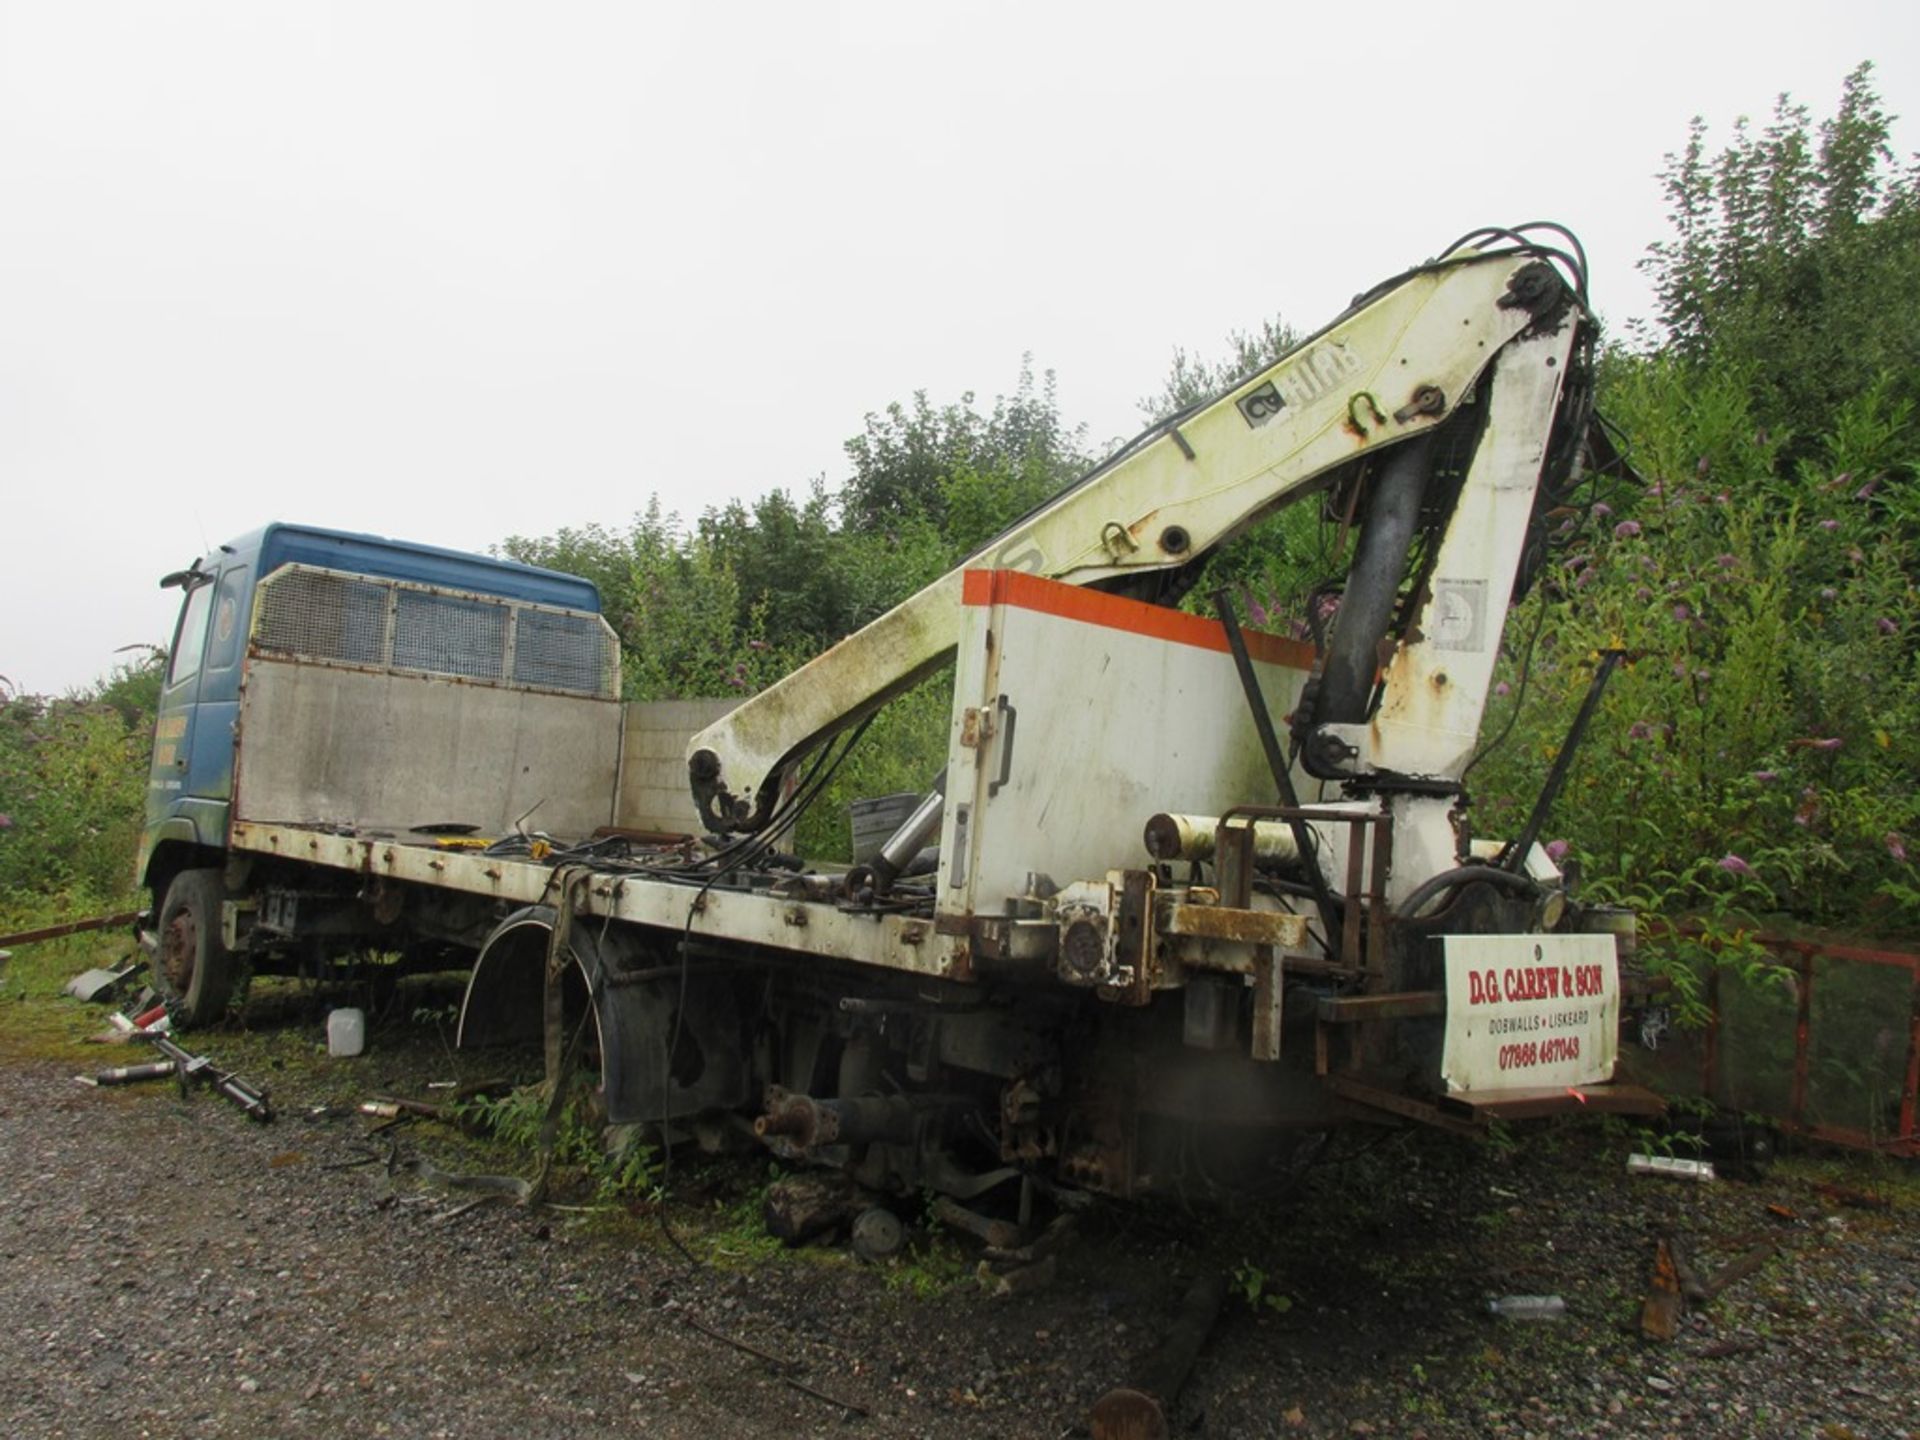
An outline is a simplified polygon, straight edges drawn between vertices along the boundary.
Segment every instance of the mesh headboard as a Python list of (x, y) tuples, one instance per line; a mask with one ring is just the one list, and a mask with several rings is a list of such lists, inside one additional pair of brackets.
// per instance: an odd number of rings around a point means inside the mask
[(295, 564), (279, 568), (259, 585), (250, 643), (255, 654), (387, 671), (450, 676), (481, 684), (617, 698), (620, 680), (619, 642), (602, 616), (474, 593)]

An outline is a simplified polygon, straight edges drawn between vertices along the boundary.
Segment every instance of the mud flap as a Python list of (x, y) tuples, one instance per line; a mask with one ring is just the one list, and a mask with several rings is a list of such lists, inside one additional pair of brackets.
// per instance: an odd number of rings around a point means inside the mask
[(750, 1089), (734, 992), (727, 976), (690, 974), (683, 989), (679, 976), (642, 978), (614, 973), (596, 978), (592, 988), (601, 1037), (603, 1094), (610, 1124), (646, 1124), (690, 1116), (706, 1110), (738, 1108), (748, 1102)]

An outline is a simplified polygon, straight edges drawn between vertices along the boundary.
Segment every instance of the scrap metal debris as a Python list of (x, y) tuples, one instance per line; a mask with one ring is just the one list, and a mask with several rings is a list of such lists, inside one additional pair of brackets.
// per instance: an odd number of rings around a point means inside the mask
[(137, 974), (141, 967), (137, 962), (128, 961), (115, 968), (93, 967), (71, 978), (63, 988), (66, 994), (87, 1003), (103, 1003), (113, 998), (125, 984)]
[(1892, 1201), (1885, 1196), (1870, 1192), (1853, 1189), (1831, 1181), (1816, 1181), (1812, 1187), (1822, 1195), (1845, 1207), (1872, 1210), (1888, 1210), (1892, 1208)]
[(8, 947), (133, 924), (138, 918), (138, 912), (129, 911), (4, 935), (0, 935), (0, 947)]
[[(1689, 1307), (1700, 1308), (1710, 1304), (1729, 1288), (1757, 1272), (1778, 1251), (1778, 1243), (1770, 1239), (1750, 1249), (1703, 1281), (1687, 1262), (1678, 1242), (1664, 1237), (1658, 1241), (1652, 1273), (1640, 1313), (1639, 1328), (1645, 1338), (1669, 1343), (1677, 1336), (1679, 1320)], [(1722, 1343), (1703, 1352), (1713, 1359), (1741, 1352)]]
[[(396, 1145), (388, 1156), (387, 1171), (389, 1178), (402, 1173), (409, 1174), (426, 1184), (441, 1189), (480, 1192), (480, 1198), (471, 1205), (461, 1207), (460, 1214), (478, 1204), (500, 1199), (525, 1208), (537, 1202), (537, 1184), (514, 1176), (485, 1173), (463, 1173), (444, 1170), (421, 1156), (400, 1157)], [(453, 1218), (450, 1214), (442, 1214), (441, 1219)]]
[(192, 1082), (204, 1083), (257, 1121), (270, 1122), (274, 1117), (268, 1093), (243, 1079), (234, 1072), (222, 1070), (208, 1056), (192, 1054), (169, 1038), (161, 1024), (166, 1018), (163, 1010), (130, 1021), (118, 1013), (113, 1018), (117, 1025), (112, 1034), (128, 1039), (148, 1040), (166, 1059), (105, 1069), (92, 1076), (75, 1076), (77, 1082), (95, 1088), (177, 1076), (183, 1096)]
[(1228, 1292), (1227, 1276), (1216, 1272), (1203, 1275), (1190, 1287), (1172, 1323), (1159, 1344), (1138, 1366), (1132, 1381), (1109, 1390), (1096, 1403), (1088, 1420), (1093, 1440), (1166, 1440), (1170, 1433), (1168, 1415), (1217, 1319)]
[(1689, 1304), (1703, 1304), (1707, 1298), (1705, 1287), (1687, 1260), (1685, 1254), (1677, 1240), (1670, 1238), (1665, 1242), (1671, 1257), (1681, 1293)]
[(156, 1061), (109, 1068), (98, 1072), (92, 1076), (75, 1076), (76, 1082), (95, 1088), (113, 1086), (167, 1077), (176, 1073), (176, 1065), (170, 1061)]
[(1685, 1302), (1674, 1254), (1668, 1241), (1662, 1238), (1657, 1244), (1654, 1264), (1648, 1290), (1643, 1302), (1639, 1323), (1641, 1332), (1647, 1338), (1668, 1343), (1675, 1338)]
[(1056, 1258), (1050, 1255), (1034, 1263), (1008, 1268), (998, 1268), (990, 1261), (982, 1260), (977, 1267), (976, 1276), (985, 1291), (995, 1298), (1004, 1298), (1042, 1290), (1052, 1285), (1057, 1277), (1058, 1267)]
[(1710, 1303), (1731, 1286), (1753, 1275), (1773, 1256), (1778, 1248), (1776, 1242), (1768, 1241), (1755, 1247), (1725, 1266), (1704, 1282), (1702, 1303)]
[(762, 1220), (769, 1233), (794, 1247), (849, 1222), (868, 1205), (850, 1178), (841, 1172), (829, 1172), (787, 1175), (769, 1187), (762, 1205)]
[(691, 1315), (683, 1312), (680, 1318), (688, 1327), (703, 1335), (764, 1361), (772, 1368), (777, 1379), (798, 1392), (843, 1411), (848, 1418), (866, 1418), (870, 1413), (866, 1407), (820, 1390), (800, 1378), (796, 1372), (800, 1370), (798, 1362), (775, 1354), (740, 1338), (707, 1325)]
[(151, 1003), (151, 989), (145, 991), (131, 1008), (137, 1013), (131, 1019), (125, 1011), (112, 1012), (108, 1017), (109, 1029), (86, 1038), (87, 1043), (108, 1044), (126, 1044), (145, 1032), (166, 1033), (171, 1032), (171, 1022), (164, 1005)]
[(267, 1092), (252, 1085), (234, 1073), (219, 1069), (210, 1058), (187, 1051), (165, 1035), (148, 1029), (140, 1034), (170, 1060), (184, 1092), (190, 1082), (206, 1083), (217, 1093), (243, 1110), (250, 1118), (264, 1123), (272, 1120), (274, 1116)]
[(974, 1236), (990, 1247), (1002, 1250), (1014, 1250), (1026, 1243), (1028, 1236), (1020, 1226), (1012, 1222), (990, 1218), (961, 1205), (943, 1194), (934, 1199), (930, 1213), (935, 1220), (952, 1228)]
[(1713, 1161), (1633, 1153), (1627, 1157), (1626, 1167), (1629, 1174), (1707, 1182), (1717, 1179)]

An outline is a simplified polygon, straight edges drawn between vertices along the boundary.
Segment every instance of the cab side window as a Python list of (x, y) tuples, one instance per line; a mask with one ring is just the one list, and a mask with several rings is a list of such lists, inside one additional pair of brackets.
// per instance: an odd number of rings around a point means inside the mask
[(176, 634), (166, 683), (170, 687), (194, 676), (199, 670), (204, 652), (215, 587), (212, 583), (202, 583), (189, 592), (184, 603), (180, 622)]
[(233, 664), (244, 638), (240, 633), (240, 619), (245, 607), (246, 589), (250, 573), (247, 566), (232, 566), (222, 573), (215, 596), (211, 630), (206, 649), (206, 668), (210, 671), (226, 670)]

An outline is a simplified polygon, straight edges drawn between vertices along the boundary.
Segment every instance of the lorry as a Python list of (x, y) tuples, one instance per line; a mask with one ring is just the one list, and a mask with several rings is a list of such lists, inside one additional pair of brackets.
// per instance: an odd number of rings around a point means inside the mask
[[(359, 955), (467, 972), (458, 1044), (542, 1043), (551, 1078), (589, 1068), (609, 1122), (683, 1136), (746, 1133), (784, 1157), (841, 1166), (875, 1190), (977, 1199), (1075, 1191), (1192, 1193), (1262, 1173), (1294, 1134), (1348, 1124), (1426, 1124), (1455, 1130), (1575, 1109), (1652, 1113), (1656, 1097), (1614, 1080), (1624, 1000), (1617, 918), (1584, 909), (1539, 841), (1566, 767), (1617, 656), (1606, 655), (1522, 834), (1476, 837), (1466, 787), (1509, 613), (1590, 503), (1594, 475), (1618, 460), (1593, 416), (1594, 333), (1579, 242), (1557, 225), (1479, 231), (1359, 296), (1341, 316), (1255, 375), (1149, 429), (932, 584), (748, 700), (698, 711), (622, 703), (619, 645), (586, 581), (500, 560), (292, 525), (270, 525), (166, 578), (185, 591), (160, 707), (139, 876), (153, 900), (139, 927), (178, 1024), (214, 1021), (249, 973), (327, 974)], [(816, 863), (782, 848), (883, 704), (943, 670), (953, 686), (945, 766), (869, 859)], [(1227, 592), (1197, 604), (1207, 562), (1265, 516), (1312, 505), (1351, 555), (1295, 635), (1244, 629)]]

